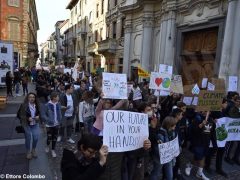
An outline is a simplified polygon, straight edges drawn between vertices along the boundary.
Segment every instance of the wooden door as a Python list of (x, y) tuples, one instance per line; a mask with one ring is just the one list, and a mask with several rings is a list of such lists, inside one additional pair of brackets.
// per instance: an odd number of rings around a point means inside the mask
[(185, 33), (183, 35), (183, 47), (181, 57), (182, 63), (181, 72), (183, 79), (183, 83), (184, 85), (188, 85), (197, 83), (201, 85), (202, 78), (206, 77), (207, 78), (211, 78), (215, 76), (214, 72), (215, 56), (216, 56), (217, 40), (218, 28), (210, 28), (212, 29), (208, 29), (196, 31)]

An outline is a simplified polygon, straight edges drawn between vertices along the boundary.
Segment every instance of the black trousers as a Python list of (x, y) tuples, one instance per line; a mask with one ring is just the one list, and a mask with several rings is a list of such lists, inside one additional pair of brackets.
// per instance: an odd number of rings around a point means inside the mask
[(47, 127), (47, 146), (49, 146), (52, 141), (52, 150), (56, 149), (55, 148), (58, 134), (59, 127), (57, 126), (53, 127)]
[(205, 163), (205, 167), (208, 168), (209, 168), (211, 164), (211, 160), (215, 153), (217, 153), (216, 156), (216, 170), (222, 170), (222, 163), (225, 150), (225, 147), (218, 147), (217, 149), (215, 148), (209, 148), (209, 151), (207, 157), (206, 155)]

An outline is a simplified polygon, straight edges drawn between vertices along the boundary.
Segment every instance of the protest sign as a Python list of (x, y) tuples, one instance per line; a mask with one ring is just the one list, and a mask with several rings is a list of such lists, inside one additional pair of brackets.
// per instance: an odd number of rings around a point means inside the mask
[(180, 152), (179, 147), (179, 143), (178, 138), (177, 136), (174, 140), (164, 143), (158, 145), (159, 149), (160, 162), (161, 164), (165, 164), (169, 162), (174, 158), (178, 156)]
[(142, 95), (141, 91), (139, 87), (135, 88), (132, 88), (133, 96), (133, 101), (142, 99)]
[(203, 78), (202, 81), (202, 88), (206, 88), (207, 87), (208, 79), (209, 78)]
[(64, 74), (69, 73), (71, 76), (72, 70), (68, 68), (64, 68)]
[(202, 90), (199, 95), (198, 98), (198, 104), (196, 108), (197, 111), (221, 111), (221, 109), (222, 101), (225, 95), (225, 92), (223, 91), (210, 91)]
[(176, 93), (183, 94), (183, 86), (182, 79), (181, 75), (174, 75), (172, 80), (171, 82), (170, 91)]
[(127, 99), (127, 79), (126, 74), (107, 73), (101, 73), (103, 74), (102, 89), (104, 96), (103, 98), (118, 99)]
[(212, 91), (216, 90), (215, 89), (215, 85), (209, 82), (208, 81), (207, 90)]
[(152, 72), (151, 73), (149, 88), (152, 89), (164, 90), (168, 91), (170, 90), (171, 80), (171, 74), (162, 73)]
[(133, 84), (127, 84), (127, 91), (128, 97), (133, 87)]
[(194, 96), (196, 97), (193, 98), (192, 105), (197, 106), (198, 104), (198, 97)]
[(103, 144), (108, 146), (109, 152), (122, 152), (129, 151), (137, 149), (142, 148), (144, 140), (148, 139), (149, 134), (148, 127), (148, 118), (147, 114), (131, 112), (127, 111), (107, 110), (105, 110), (104, 113), (103, 117), (104, 121), (103, 134)]
[(173, 67), (169, 65), (161, 64), (159, 66), (159, 73), (163, 73), (170, 74), (172, 75), (173, 71)]
[(193, 98), (194, 97), (186, 97), (186, 95), (183, 99), (183, 102), (188, 106), (190, 106), (192, 104)]
[(138, 67), (138, 76), (141, 77), (146, 78), (150, 77), (150, 74), (142, 68), (139, 66)]
[(237, 91), (238, 85), (238, 77), (236, 76), (229, 76), (228, 91)]
[(240, 118), (236, 119), (232, 118), (224, 117), (219, 119), (218, 118), (216, 125), (216, 131), (217, 143), (218, 147), (225, 147), (226, 142), (229, 141), (240, 141)]

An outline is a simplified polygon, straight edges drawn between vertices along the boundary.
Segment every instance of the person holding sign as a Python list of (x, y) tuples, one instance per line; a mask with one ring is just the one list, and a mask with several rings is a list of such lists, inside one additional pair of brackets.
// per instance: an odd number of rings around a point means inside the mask
[[(208, 152), (210, 143), (210, 140), (213, 136), (213, 123), (211, 119), (209, 117), (210, 111), (206, 112), (196, 113), (195, 117), (193, 120), (191, 130), (191, 143), (192, 149), (191, 149), (194, 155), (194, 159), (193, 161), (194, 165), (198, 167), (198, 171), (197, 172), (196, 177), (200, 178), (204, 180), (209, 180), (209, 178), (207, 178), (203, 172), (203, 168), (205, 164), (205, 158)], [(185, 170), (185, 174), (189, 176), (191, 172), (192, 166), (190, 163)]]
[[(79, 149), (74, 153), (70, 150), (64, 149), (61, 164), (62, 179), (65, 180), (98, 180), (98, 179), (102, 173), (103, 175), (105, 168), (105, 166), (108, 154), (108, 147), (103, 145), (102, 144), (101, 140), (98, 136), (91, 134), (85, 134), (78, 142), (77, 148)], [(99, 153), (99, 157), (97, 159), (96, 154)]]
[(156, 135), (157, 144), (154, 145), (153, 150), (154, 148), (153, 153), (154, 167), (150, 177), (150, 180), (156, 180), (160, 179), (161, 168), (163, 167), (163, 177), (168, 180), (172, 180), (173, 178), (173, 172), (174, 160), (172, 160), (169, 162), (162, 165), (160, 162), (160, 158), (161, 154), (159, 152), (158, 144), (160, 144), (168, 142), (176, 138), (175, 128), (176, 126), (176, 121), (174, 117), (168, 116), (163, 120), (161, 127)]

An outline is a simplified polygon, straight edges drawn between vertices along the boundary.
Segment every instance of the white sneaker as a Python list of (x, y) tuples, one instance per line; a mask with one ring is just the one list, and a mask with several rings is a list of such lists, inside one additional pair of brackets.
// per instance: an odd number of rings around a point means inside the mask
[(55, 150), (52, 150), (51, 153), (53, 158), (55, 158), (57, 156)]
[(209, 178), (207, 178), (204, 174), (204, 173), (199, 174), (197, 171), (196, 176), (198, 178), (204, 180), (209, 180)]
[(49, 147), (47, 145), (45, 148), (45, 152), (48, 153), (49, 151)]
[(16, 94), (16, 96), (22, 96), (20, 94)]
[(188, 176), (190, 176), (192, 167), (190, 166), (188, 167), (186, 167), (185, 170), (185, 174)]
[(62, 138), (63, 137), (59, 136), (58, 135), (57, 142), (60, 142)]
[(74, 144), (76, 142), (72, 139), (70, 138), (66, 141), (72, 144)]

